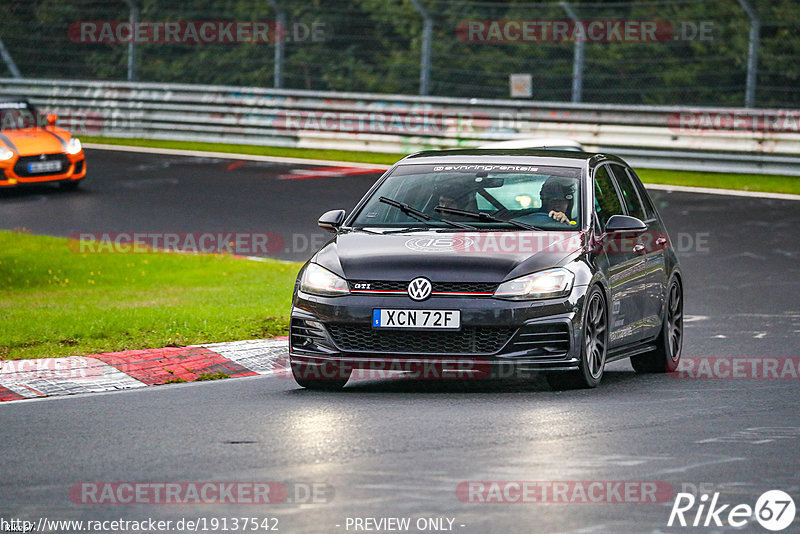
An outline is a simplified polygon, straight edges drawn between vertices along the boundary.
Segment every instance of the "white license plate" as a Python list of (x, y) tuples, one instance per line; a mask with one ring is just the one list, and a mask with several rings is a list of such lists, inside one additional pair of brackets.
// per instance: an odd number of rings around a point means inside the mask
[(40, 173), (45, 172), (60, 171), (62, 166), (62, 162), (57, 160), (53, 161), (48, 161), (32, 162), (28, 164), (28, 173)]
[(446, 329), (455, 330), (460, 329), (460, 310), (432, 310), (410, 309), (373, 309), (372, 326), (378, 328)]

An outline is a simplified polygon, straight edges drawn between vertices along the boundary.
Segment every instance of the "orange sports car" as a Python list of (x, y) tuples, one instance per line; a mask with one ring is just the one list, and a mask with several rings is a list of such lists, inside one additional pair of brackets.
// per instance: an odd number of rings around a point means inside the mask
[(0, 97), (0, 188), (48, 182), (57, 183), (64, 189), (76, 189), (86, 175), (86, 167), (85, 158), (80, 141), (65, 130), (55, 126), (57, 115), (42, 115), (25, 98)]

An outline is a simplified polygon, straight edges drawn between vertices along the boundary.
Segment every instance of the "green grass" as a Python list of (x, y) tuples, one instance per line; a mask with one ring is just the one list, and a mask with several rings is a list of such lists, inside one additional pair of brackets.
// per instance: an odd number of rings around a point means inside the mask
[(800, 194), (800, 177), (769, 175), (714, 173), (683, 171), (675, 171), (655, 169), (637, 169), (636, 171), (644, 183), (716, 188), (753, 191)]
[(274, 261), (258, 262), (221, 255), (192, 255), (168, 253), (122, 254), (80, 254), (69, 249), (67, 239), (0, 231), (0, 360), (71, 355), (271, 337), (287, 333), (292, 288), (299, 264)]
[(85, 143), (97, 143), (130, 146), (135, 146), (216, 152), (298, 158), (382, 164), (390, 165), (402, 158), (403, 154), (368, 152), (358, 152), (339, 150), (330, 150), (263, 146), (181, 141), (117, 138), (81, 136), (81, 141)]
[[(404, 154), (325, 150), (247, 145), (237, 145), (180, 141), (95, 137), (81, 136), (83, 142), (147, 147), (207, 151), (315, 159), (381, 164), (393, 164), (405, 155)], [(800, 177), (682, 171), (637, 168), (637, 172), (645, 183), (662, 184), (769, 192), (800, 194)]]

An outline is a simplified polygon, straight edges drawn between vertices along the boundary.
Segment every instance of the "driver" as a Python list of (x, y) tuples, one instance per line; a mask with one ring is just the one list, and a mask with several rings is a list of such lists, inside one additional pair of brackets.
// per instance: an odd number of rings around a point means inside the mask
[(451, 183), (435, 186), (434, 193), (434, 198), (439, 198), (435, 205), (446, 207), (459, 209), (467, 211), (477, 211), (477, 203), (474, 191), (466, 189), (458, 184)]
[(548, 217), (565, 224), (571, 224), (571, 220), (567, 214), (572, 212), (573, 201), (574, 197), (574, 181), (567, 178), (552, 176), (545, 181), (540, 190), (540, 197), (542, 204), (542, 213), (546, 213)]

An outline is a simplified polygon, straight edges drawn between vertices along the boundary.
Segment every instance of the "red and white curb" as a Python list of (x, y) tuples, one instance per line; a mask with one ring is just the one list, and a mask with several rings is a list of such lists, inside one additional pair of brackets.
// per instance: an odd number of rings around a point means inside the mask
[(232, 378), (236, 377), (286, 373), (288, 342), (285, 337), (268, 340), (253, 340), (180, 347), (136, 350), (80, 356), (18, 360), (0, 360), (0, 402), (40, 397), (131, 389), (174, 382), (195, 381), (203, 375), (223, 373)]

